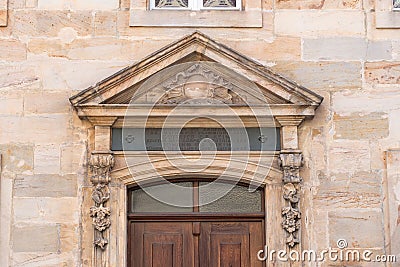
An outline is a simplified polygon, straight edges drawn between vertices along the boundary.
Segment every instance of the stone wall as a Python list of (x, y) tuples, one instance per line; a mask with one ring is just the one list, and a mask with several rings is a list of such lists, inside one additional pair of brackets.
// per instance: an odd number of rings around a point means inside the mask
[[(305, 155), (303, 202), (303, 247), (319, 250), (335, 245), (338, 238), (345, 238), (351, 246), (389, 253), (389, 247), (399, 253), (398, 208), (400, 204), (399, 174), (398, 153), (387, 151), (400, 148), (400, 29), (375, 29), (375, 4), (373, 0), (298, 0), (282, 1), (264, 0), (262, 4), (263, 28), (201, 28), (202, 32), (263, 63), (321, 95), (325, 98), (314, 119), (303, 124), (300, 129), (300, 145)], [(67, 98), (165, 45), (195, 30), (194, 28), (140, 27), (129, 27), (129, 0), (8, 0), (8, 25), (0, 28), (0, 149), (2, 155), (1, 190), (1, 266), (74, 266), (85, 265), (80, 246), (82, 189), (89, 183), (85, 177), (89, 129), (90, 123), (78, 119)]]

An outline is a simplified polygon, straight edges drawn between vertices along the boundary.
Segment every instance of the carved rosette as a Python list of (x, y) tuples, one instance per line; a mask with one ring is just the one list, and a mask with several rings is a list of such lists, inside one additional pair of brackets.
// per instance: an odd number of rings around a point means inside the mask
[(109, 228), (111, 223), (110, 216), (110, 208), (105, 206), (110, 197), (110, 191), (108, 185), (110, 181), (110, 177), (109, 175), (110, 171), (114, 165), (114, 159), (113, 155), (105, 153), (106, 154), (92, 154), (89, 163), (90, 170), (91, 174), (90, 179), (94, 187), (92, 194), (92, 198), (94, 202), (94, 206), (90, 207), (90, 217), (92, 217), (95, 231), (94, 245), (104, 250), (109, 241), (104, 236), (104, 232)]
[(299, 194), (300, 188), (300, 184), (302, 180), (299, 173), (301, 167), (303, 163), (303, 158), (301, 153), (297, 152), (285, 152), (280, 154), (280, 165), (283, 170), (283, 196), (286, 202), (285, 207), (282, 208), (282, 214), (283, 218), (282, 227), (286, 230), (287, 234), (286, 242), (289, 247), (293, 247), (300, 242), (299, 235), (299, 231), (301, 223), (301, 215), (299, 207), (299, 202), (300, 198)]

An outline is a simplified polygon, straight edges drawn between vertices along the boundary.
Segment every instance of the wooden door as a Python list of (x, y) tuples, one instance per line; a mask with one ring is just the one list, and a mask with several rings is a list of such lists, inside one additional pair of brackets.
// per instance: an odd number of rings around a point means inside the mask
[(200, 242), (199, 246), (200, 264), (201, 267), (254, 267), (263, 266), (263, 263), (257, 259), (257, 253), (263, 246), (263, 226), (262, 222), (202, 222), (201, 227)]
[(130, 225), (130, 230), (129, 255), (128, 255), (131, 267), (190, 267), (194, 266), (194, 240), (192, 232), (192, 223), (188, 222), (132, 222)]
[[(261, 221), (249, 222), (215, 222), (130, 222), (130, 237), (129, 255), (130, 267), (245, 267), (256, 267), (263, 266), (263, 263), (257, 260), (257, 251), (263, 248), (263, 224)], [(196, 229), (196, 225), (200, 224), (200, 229)]]

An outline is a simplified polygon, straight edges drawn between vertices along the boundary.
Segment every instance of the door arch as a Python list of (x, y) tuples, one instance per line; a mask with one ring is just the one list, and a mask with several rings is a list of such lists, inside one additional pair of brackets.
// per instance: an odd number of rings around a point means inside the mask
[[(257, 251), (262, 249), (264, 242), (264, 222), (265, 218), (264, 193), (262, 188), (250, 191), (248, 185), (243, 183), (235, 184), (230, 180), (179, 179), (179, 181), (154, 183), (144, 187), (133, 186), (128, 189), (128, 210), (127, 214), (128, 230), (128, 267), (154, 266), (187, 267), (227, 266), (231, 267), (262, 266), (264, 264), (256, 259)], [(221, 196), (217, 200), (213, 197), (217, 195)]]

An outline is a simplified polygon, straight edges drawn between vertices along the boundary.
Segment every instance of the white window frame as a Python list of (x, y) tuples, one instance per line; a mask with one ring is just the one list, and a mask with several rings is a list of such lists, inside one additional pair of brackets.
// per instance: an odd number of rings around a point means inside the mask
[(375, 19), (376, 28), (381, 29), (400, 29), (400, 9), (398, 8), (395, 9), (394, 6), (393, 0), (377, 0), (376, 3), (376, 21)]
[(150, 6), (150, 10), (190, 10), (194, 11), (207, 10), (222, 10), (220, 11), (227, 10), (238, 10), (238, 11), (242, 10), (242, 1), (240, 0), (236, 0), (236, 7), (204, 7), (203, 4), (203, 0), (188, 0), (188, 7), (156, 7), (155, 4), (156, 0), (150, 0), (149, 2)]
[(393, 11), (400, 11), (400, 7), (395, 8), (394, 5), (394, 0), (392, 0), (392, 3)]

